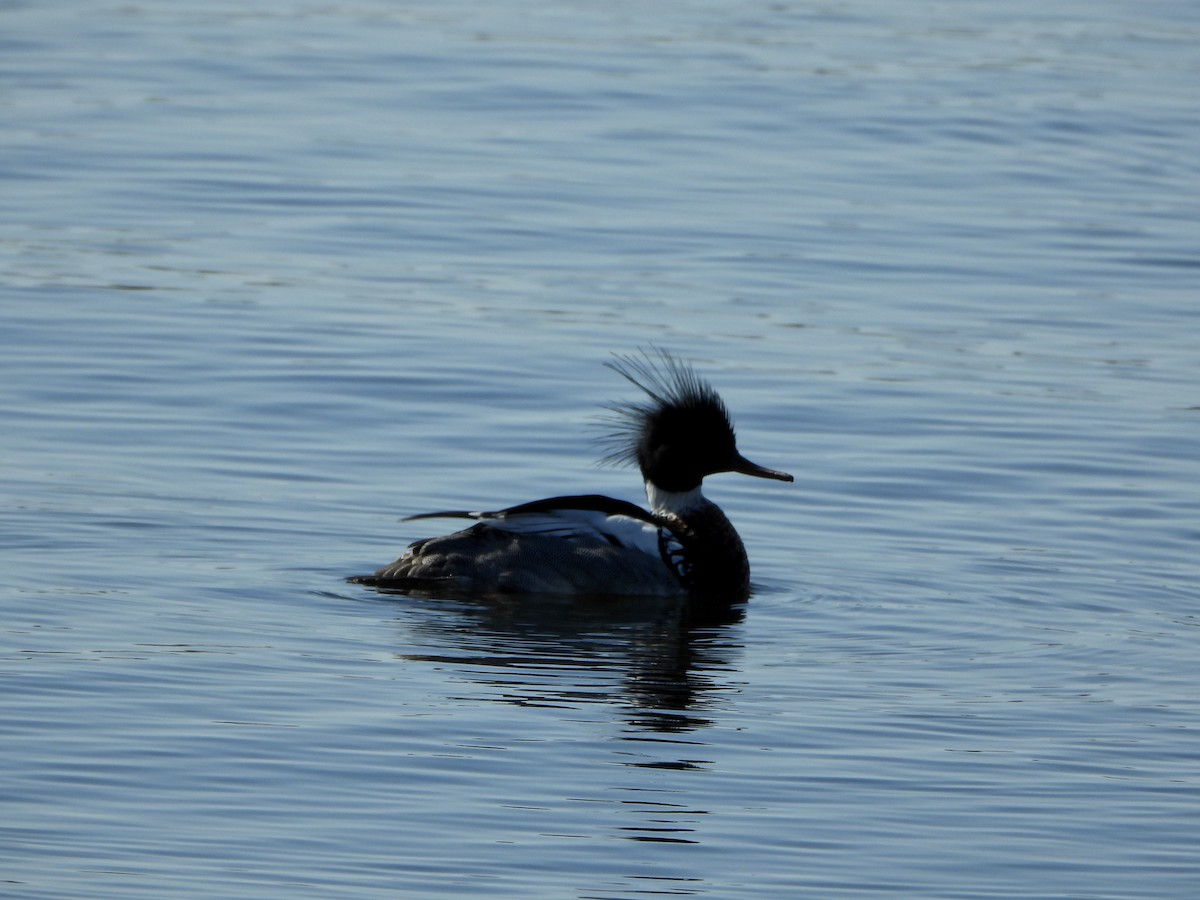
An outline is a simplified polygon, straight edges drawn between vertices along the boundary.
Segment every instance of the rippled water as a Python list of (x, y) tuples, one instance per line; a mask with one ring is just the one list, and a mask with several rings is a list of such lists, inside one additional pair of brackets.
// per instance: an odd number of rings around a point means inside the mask
[[(0, 677), (0, 879), (7, 897), (614, 896), (1193, 897), (1200, 891), (1197, 648), (1200, 420), (1198, 13), (1188, 4), (688, 3), (661, 9), (622, 3), (177, 3), (0, 5)], [(707, 486), (742, 531), (754, 565), (755, 597), (721, 620), (687, 624), (671, 606), (425, 600), (379, 595), (342, 581), (390, 559), (431, 524), (397, 520), (426, 509), (496, 507), (552, 494), (597, 491), (638, 500), (635, 473), (593, 467), (591, 414), (629, 392), (602, 362), (651, 341), (691, 358), (724, 394), (749, 458), (796, 474), (794, 486), (721, 476)]]

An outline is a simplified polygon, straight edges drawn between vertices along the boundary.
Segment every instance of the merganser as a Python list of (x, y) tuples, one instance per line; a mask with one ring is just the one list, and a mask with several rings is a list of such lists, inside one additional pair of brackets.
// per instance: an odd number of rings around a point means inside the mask
[(608, 420), (614, 430), (602, 441), (609, 449), (601, 464), (637, 464), (644, 479), (649, 511), (629, 502), (598, 495), (563, 496), (534, 501), (492, 512), (447, 511), (410, 516), (409, 520), (443, 517), (475, 520), (476, 524), (452, 534), (420, 540), (410, 545), (400, 558), (370, 575), (349, 578), (350, 582), (405, 592), (444, 593), (686, 596), (707, 602), (741, 602), (750, 592), (748, 555), (738, 534), (721, 509), (701, 494), (704, 476), (728, 471), (791, 483), (793, 476), (752, 463), (738, 452), (729, 412), (716, 391), (687, 364), (665, 350), (654, 348), (637, 356), (619, 356), (605, 364), (644, 392), (649, 400), (608, 405)]

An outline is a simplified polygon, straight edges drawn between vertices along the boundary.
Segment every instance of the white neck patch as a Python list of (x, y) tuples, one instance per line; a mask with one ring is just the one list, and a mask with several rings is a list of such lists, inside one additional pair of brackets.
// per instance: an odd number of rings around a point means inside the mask
[(674, 492), (663, 490), (647, 480), (645, 486), (647, 498), (652, 511), (658, 513), (666, 513), (681, 516), (698, 508), (708, 502), (703, 495), (700, 486), (686, 492)]

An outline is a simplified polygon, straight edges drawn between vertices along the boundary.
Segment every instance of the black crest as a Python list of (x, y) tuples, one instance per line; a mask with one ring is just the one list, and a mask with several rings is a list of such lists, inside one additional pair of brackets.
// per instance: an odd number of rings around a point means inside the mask
[(641, 351), (639, 355), (620, 355), (606, 364), (644, 392), (649, 399), (641, 402), (620, 402), (607, 405), (610, 414), (604, 420), (612, 429), (601, 441), (608, 451), (601, 460), (602, 464), (618, 465), (636, 463), (647, 478), (663, 489), (682, 491), (698, 487), (705, 475), (726, 470), (736, 453), (734, 429), (727, 409), (717, 392), (686, 363), (664, 349), (652, 347)]

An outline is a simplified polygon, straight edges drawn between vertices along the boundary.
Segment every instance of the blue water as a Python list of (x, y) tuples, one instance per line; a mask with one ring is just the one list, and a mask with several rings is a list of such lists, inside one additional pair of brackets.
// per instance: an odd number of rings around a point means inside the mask
[[(530, 3), (62, 2), (0, 5), (0, 894), (16, 897), (643, 897), (1191, 898), (1200, 894), (1200, 481), (1200, 155), (1200, 7), (1179, 3)], [(692, 359), (732, 407), (747, 457), (796, 474), (795, 485), (719, 476), (706, 486), (747, 540), (756, 595), (729, 619), (686, 630), (663, 608), (387, 598), (342, 581), (387, 561), (439, 523), (398, 521), (429, 508), (493, 508), (557, 493), (598, 492), (639, 500), (636, 472), (595, 468), (593, 413), (629, 390), (602, 362), (650, 342)]]

